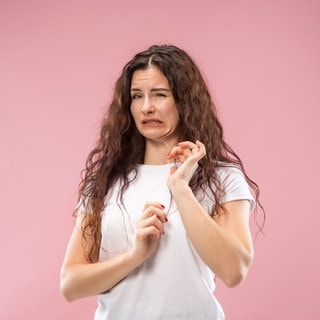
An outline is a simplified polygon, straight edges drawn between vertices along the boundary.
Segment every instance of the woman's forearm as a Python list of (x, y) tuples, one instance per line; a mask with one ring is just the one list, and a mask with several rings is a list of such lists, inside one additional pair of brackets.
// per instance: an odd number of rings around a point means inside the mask
[(180, 213), (185, 229), (197, 252), (214, 273), (225, 282), (227, 286), (234, 286), (241, 282), (245, 277), (248, 269), (252, 262), (253, 254), (252, 249), (249, 248), (234, 235), (223, 228), (208, 215), (201, 206), (188, 185), (180, 182), (172, 185), (170, 187), (172, 193)]
[(61, 272), (61, 278), (60, 283), (61, 291), (68, 302), (70, 302), (82, 298), (99, 294), (109, 290), (125, 277), (140, 264), (133, 256), (130, 251), (113, 257), (103, 262), (91, 263), (77, 263), (70, 265), (63, 266)]

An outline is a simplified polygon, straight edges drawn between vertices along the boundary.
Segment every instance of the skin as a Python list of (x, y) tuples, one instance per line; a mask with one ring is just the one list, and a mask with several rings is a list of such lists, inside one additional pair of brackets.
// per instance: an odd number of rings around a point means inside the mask
[[(199, 141), (192, 142), (188, 141), (178, 142), (176, 129), (179, 121), (178, 112), (167, 79), (155, 66), (147, 69), (134, 71), (132, 81), (131, 92), (132, 98), (131, 111), (137, 127), (146, 140), (145, 164), (158, 165), (172, 162), (176, 159), (182, 164), (177, 168), (173, 165), (167, 183), (178, 208), (186, 231), (196, 250), (204, 261), (227, 286), (232, 287), (238, 284), (245, 278), (253, 258), (253, 250), (251, 234), (249, 228), (249, 201), (242, 200), (225, 203), (223, 212), (213, 219), (203, 209), (189, 187), (190, 180), (198, 166), (198, 161), (206, 155), (205, 146)], [(102, 262), (90, 263), (85, 257), (84, 249), (81, 243), (81, 234), (80, 229), (84, 214), (79, 214), (76, 225), (72, 234), (61, 270), (61, 290), (67, 300), (70, 301), (108, 291), (154, 253), (164, 232), (167, 219), (162, 203), (156, 202), (147, 202), (136, 225), (135, 237), (133, 247), (128, 252), (120, 254)]]
[(176, 130), (179, 119), (178, 111), (167, 79), (157, 67), (150, 67), (145, 70), (137, 70), (133, 75), (131, 83), (131, 93), (132, 101), (130, 109), (136, 125), (139, 131), (146, 138), (146, 148), (144, 164), (161, 164), (173, 161), (165, 157), (167, 153), (178, 143)]
[(177, 159), (183, 164), (178, 168), (172, 167), (170, 176), (167, 182), (178, 207), (185, 229), (195, 248), (201, 257), (216, 275), (229, 287), (233, 287), (240, 283), (245, 278), (253, 259), (253, 250), (252, 239), (249, 227), (250, 206), (248, 200), (241, 200), (229, 202), (224, 204), (225, 211), (221, 211), (214, 220), (203, 209), (189, 187), (189, 183), (198, 165), (198, 161), (206, 155), (205, 146), (199, 141), (194, 142), (186, 141), (175, 146), (167, 157)]

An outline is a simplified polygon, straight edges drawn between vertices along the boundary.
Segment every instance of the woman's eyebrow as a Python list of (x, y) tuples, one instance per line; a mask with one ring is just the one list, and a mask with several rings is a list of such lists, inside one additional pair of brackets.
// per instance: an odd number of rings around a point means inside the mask
[(131, 91), (143, 91), (141, 89), (137, 88), (131, 88)]
[(170, 92), (171, 90), (167, 88), (155, 88), (151, 89), (151, 92), (160, 91), (165, 91)]
[[(171, 92), (171, 90), (167, 88), (164, 88), (161, 87), (157, 88), (153, 88), (149, 91), (154, 92), (162, 91)], [(140, 92), (143, 91), (139, 88), (137, 88), (133, 87), (132, 89), (131, 87), (131, 92)]]

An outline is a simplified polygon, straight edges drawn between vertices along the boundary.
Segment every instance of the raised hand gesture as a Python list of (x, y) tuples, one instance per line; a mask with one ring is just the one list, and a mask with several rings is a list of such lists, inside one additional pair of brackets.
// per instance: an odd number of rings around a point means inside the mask
[(206, 155), (206, 152), (204, 144), (197, 140), (195, 143), (188, 141), (181, 142), (170, 151), (167, 156), (168, 159), (174, 159), (182, 164), (179, 166), (173, 166), (171, 169), (171, 174), (167, 181), (169, 189), (178, 183), (188, 185), (198, 166), (198, 162)]

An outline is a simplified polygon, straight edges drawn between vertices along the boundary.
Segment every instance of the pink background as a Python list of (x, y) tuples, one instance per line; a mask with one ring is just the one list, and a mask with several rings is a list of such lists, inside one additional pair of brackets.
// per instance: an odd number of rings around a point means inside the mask
[(94, 143), (104, 107), (109, 102), (113, 84), (124, 64), (138, 51), (154, 43), (171, 43), (183, 47), (195, 58), (207, 78), (218, 105), (228, 140), (245, 162), (249, 173), (261, 186), (261, 199), (267, 211), (266, 237), (259, 235), (255, 242), (256, 260), (246, 281), (237, 288), (228, 289), (219, 281), (216, 294), (224, 306), (228, 320), (315, 319), (320, 316), (318, 297), (320, 284), (319, 241), (319, 167), (320, 38), (319, 1), (305, 0), (237, 1), (165, 0), (154, 2), (144, 0), (126, 1), (85, 1), (1, 0), (0, 5), (0, 131), (1, 135), (0, 180), (1, 213), (0, 296), (0, 319), (91, 319), (95, 308), (95, 298), (90, 298), (67, 304), (59, 293), (59, 270), (74, 221), (71, 215), (75, 202), (80, 173), (87, 155)]

